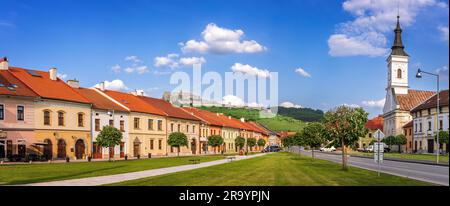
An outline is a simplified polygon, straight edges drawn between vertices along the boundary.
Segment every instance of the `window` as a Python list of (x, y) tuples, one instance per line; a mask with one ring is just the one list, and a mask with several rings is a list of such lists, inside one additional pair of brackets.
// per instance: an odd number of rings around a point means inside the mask
[(0, 120), (4, 120), (4, 106), (2, 103), (0, 106)]
[(189, 132), (189, 125), (186, 125), (186, 132)]
[(95, 131), (100, 131), (100, 119), (95, 119)]
[(443, 120), (439, 120), (439, 130), (443, 130)]
[(181, 130), (181, 125), (179, 123), (177, 126), (177, 131), (180, 132)]
[(422, 123), (419, 123), (419, 132), (422, 132)]
[(58, 113), (58, 126), (64, 126), (64, 112), (60, 111)]
[(429, 109), (431, 108), (427, 109), (428, 115), (431, 115), (431, 109)]
[(174, 129), (174, 125), (175, 124), (171, 123), (171, 130), (173, 133)]
[(78, 115), (78, 127), (84, 127), (84, 114), (82, 113), (78, 113), (77, 117)]
[(153, 150), (154, 148), (154, 140), (150, 140), (150, 149)]
[(114, 120), (110, 119), (109, 122), (109, 126), (114, 127)]
[(429, 120), (428, 125), (428, 131), (431, 131), (432, 127), (431, 129), (431, 122)]
[(414, 127), (415, 131), (416, 134), (417, 131), (417, 122)]
[(161, 150), (162, 148), (162, 140), (158, 140), (158, 149)]
[(403, 70), (399, 69), (397, 71), (397, 78), (401, 79), (402, 77), (402, 71)]
[(140, 127), (139, 128), (139, 123), (140, 119), (135, 117), (134, 120), (134, 129), (139, 129)]
[(124, 132), (125, 131), (124, 124), (124, 120), (120, 120), (120, 131)]
[(50, 111), (47, 110), (43, 112), (44, 114), (44, 125), (50, 125)]
[(154, 126), (153, 128), (153, 119), (148, 119), (148, 130), (153, 130)]
[(192, 128), (192, 133), (195, 133), (195, 125), (193, 125)]
[(24, 119), (24, 106), (17, 106), (17, 120), (19, 121), (23, 121)]
[(164, 130), (162, 128), (162, 120), (158, 120), (158, 130), (160, 131)]
[(372, 138), (372, 133), (368, 133), (369, 138)]
[(419, 117), (422, 117), (422, 111), (423, 110), (419, 111)]

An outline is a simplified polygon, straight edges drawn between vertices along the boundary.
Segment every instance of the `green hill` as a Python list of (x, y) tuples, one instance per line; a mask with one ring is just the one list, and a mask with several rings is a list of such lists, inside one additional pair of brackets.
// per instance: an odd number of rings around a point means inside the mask
[(216, 113), (223, 113), (224, 115), (231, 116), (237, 119), (244, 118), (247, 120), (254, 121), (262, 124), (272, 130), (277, 131), (299, 131), (308, 123), (291, 117), (278, 114), (275, 118), (259, 118), (259, 110), (253, 109), (238, 108), (216, 107), (202, 107), (198, 107), (201, 109)]
[(292, 108), (278, 107), (278, 114), (285, 116), (292, 117), (292, 118), (304, 121), (309, 122), (321, 121), (325, 113), (321, 110), (317, 110), (309, 108)]

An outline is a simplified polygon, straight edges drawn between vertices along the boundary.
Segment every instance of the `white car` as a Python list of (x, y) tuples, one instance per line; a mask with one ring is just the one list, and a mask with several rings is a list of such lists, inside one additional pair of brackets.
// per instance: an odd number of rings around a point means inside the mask
[(335, 147), (333, 146), (329, 148), (324, 147), (320, 148), (320, 151), (325, 152), (332, 152), (336, 151)]

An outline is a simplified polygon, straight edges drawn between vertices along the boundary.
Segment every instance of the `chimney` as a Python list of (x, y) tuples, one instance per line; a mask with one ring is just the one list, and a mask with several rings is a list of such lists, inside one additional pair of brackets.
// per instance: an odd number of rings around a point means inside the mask
[(73, 88), (77, 88), (78, 90), (79, 86), (79, 81), (75, 79), (71, 80), (69, 80), (68, 79), (67, 84)]
[(98, 87), (101, 91), (105, 91), (105, 82), (100, 82)]
[(240, 118), (240, 120), (241, 122), (245, 122), (245, 118), (241, 117), (243, 118)]
[(49, 72), (49, 76), (51, 80), (57, 80), (57, 68), (54, 68), (54, 67), (50, 69)]
[(7, 57), (3, 57), (1, 58), (0, 59), (0, 70), (8, 70), (9, 66), (9, 65)]

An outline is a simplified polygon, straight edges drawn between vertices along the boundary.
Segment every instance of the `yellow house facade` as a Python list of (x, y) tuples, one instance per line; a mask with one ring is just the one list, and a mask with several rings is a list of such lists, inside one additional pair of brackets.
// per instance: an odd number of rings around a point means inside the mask
[(166, 118), (162, 116), (146, 113), (131, 112), (129, 120), (129, 129), (128, 156), (133, 157), (137, 157), (138, 155), (141, 157), (147, 157), (149, 154), (157, 156), (165, 156), (167, 153), (166, 149), (167, 145), (166, 122)]
[[(180, 155), (192, 155), (199, 154), (201, 151), (200, 144), (200, 136), (199, 131), (200, 125), (200, 121), (196, 121), (184, 119), (174, 118), (168, 117), (167, 119), (168, 135), (169, 135), (174, 132), (180, 132), (184, 133), (187, 137), (188, 141), (188, 145), (184, 147), (180, 147)], [(178, 153), (177, 148), (169, 146), (168, 147), (169, 155), (177, 155)]]

